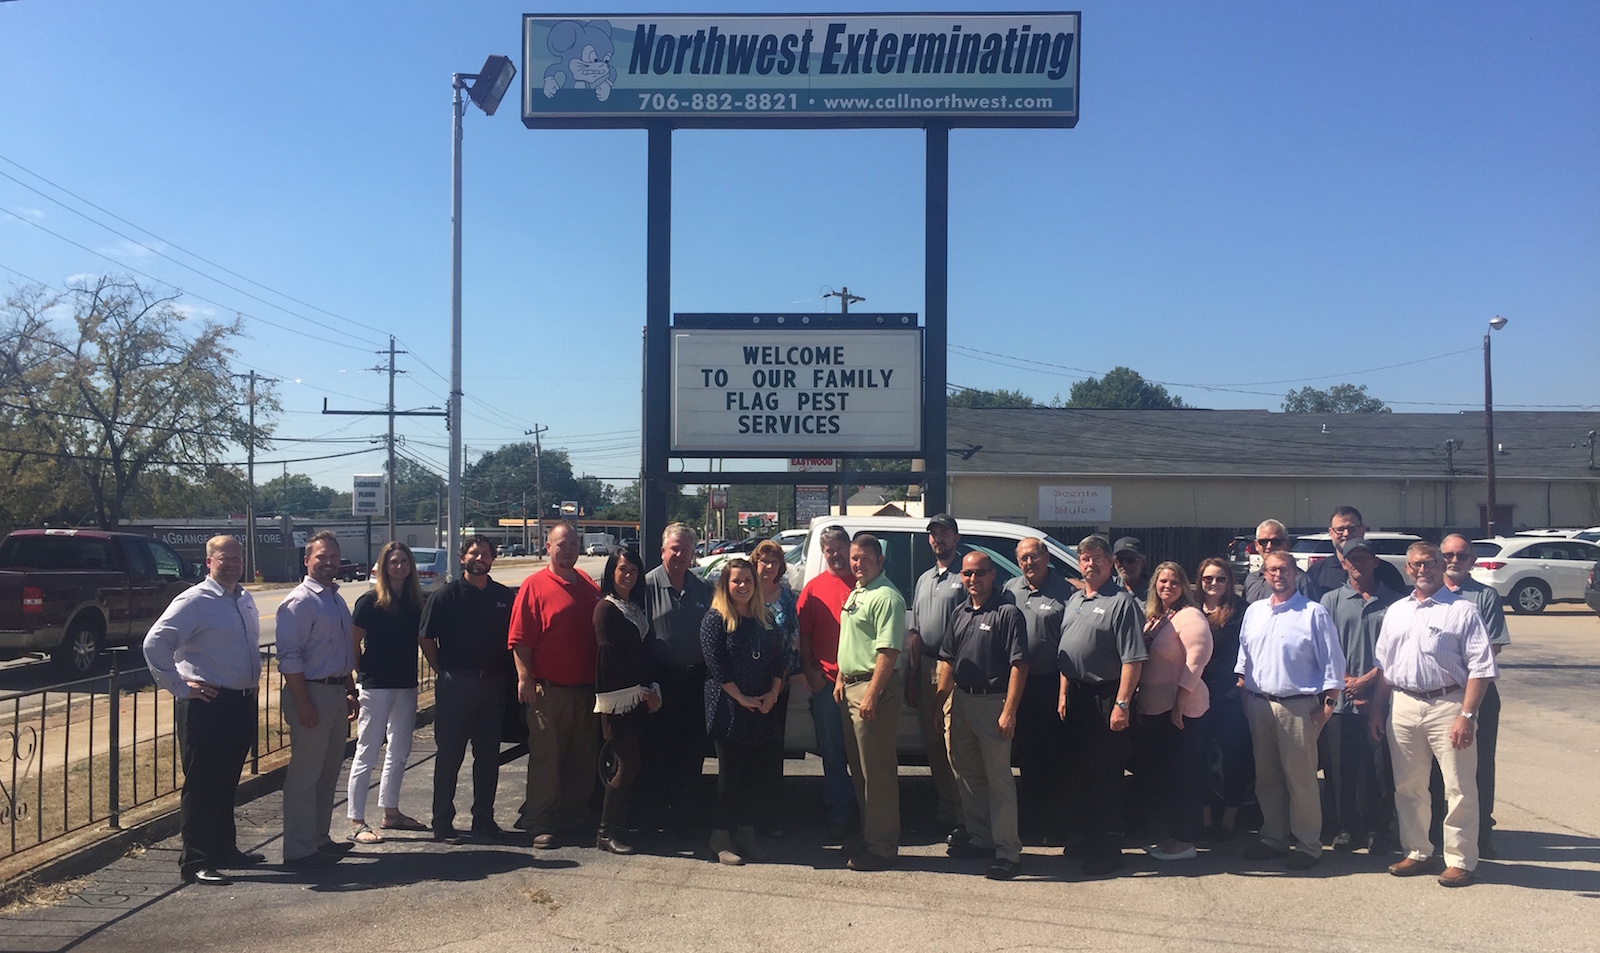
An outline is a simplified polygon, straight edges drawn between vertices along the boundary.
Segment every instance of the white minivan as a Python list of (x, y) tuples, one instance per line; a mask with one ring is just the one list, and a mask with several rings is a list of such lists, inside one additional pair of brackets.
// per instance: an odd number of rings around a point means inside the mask
[[(812, 519), (804, 545), (801, 582), (827, 570), (820, 546), (820, 534), (825, 527), (838, 525), (852, 536), (869, 531), (882, 542), (885, 555), (884, 571), (910, 606), (917, 578), (935, 563), (928, 542), (928, 519), (911, 517), (823, 516)], [(1044, 539), (1052, 571), (1070, 579), (1080, 579), (1075, 549), (1027, 525), (988, 520), (958, 518), (962, 552), (981, 551), (990, 556), (997, 570), (996, 587), (1021, 573), (1015, 557), (1016, 545), (1026, 538)], [(814, 732), (809, 710), (809, 691), (802, 676), (792, 680), (790, 703), (786, 720), (785, 747), (787, 756), (797, 757), (816, 750)], [(902, 763), (926, 761), (917, 715), (902, 703), (897, 745)]]

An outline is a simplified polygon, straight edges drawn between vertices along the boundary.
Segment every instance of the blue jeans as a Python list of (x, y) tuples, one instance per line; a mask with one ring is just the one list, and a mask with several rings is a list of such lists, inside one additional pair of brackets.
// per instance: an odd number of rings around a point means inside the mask
[(823, 797), (828, 821), (848, 823), (855, 821), (857, 814), (855, 794), (848, 772), (844, 738), (844, 726), (839, 708), (833, 697), (833, 682), (827, 680), (822, 691), (812, 693), (809, 702), (818, 752), (824, 767)]

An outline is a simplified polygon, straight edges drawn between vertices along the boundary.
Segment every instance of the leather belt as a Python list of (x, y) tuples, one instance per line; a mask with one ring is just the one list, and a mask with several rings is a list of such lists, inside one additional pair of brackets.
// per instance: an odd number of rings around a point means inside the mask
[(872, 676), (872, 672), (855, 675), (841, 673), (838, 680), (847, 685), (851, 685), (870, 680)]
[(1274, 695), (1250, 690), (1249, 694), (1268, 701), (1282, 703), (1293, 700), (1303, 698), (1313, 697), (1322, 693), (1306, 693), (1291, 695)]
[(1004, 688), (995, 688), (986, 686), (980, 687), (971, 687), (955, 686), (968, 695), (978, 695), (1005, 694), (1008, 687)]
[(254, 687), (243, 689), (235, 689), (223, 687), (219, 687), (215, 689), (218, 696), (226, 695), (233, 696), (237, 696), (249, 698), (257, 696), (258, 689)]
[(505, 674), (502, 670), (482, 668), (451, 667), (442, 673), (454, 676), (463, 677), (490, 678)]
[(1398, 690), (1413, 698), (1425, 701), (1437, 699), (1462, 690), (1460, 686), (1453, 684), (1436, 690), (1424, 691), (1414, 691), (1398, 687)]
[(323, 678), (305, 678), (304, 680), (309, 683), (313, 683), (338, 686), (344, 687), (348, 684), (348, 675), (337, 675)]

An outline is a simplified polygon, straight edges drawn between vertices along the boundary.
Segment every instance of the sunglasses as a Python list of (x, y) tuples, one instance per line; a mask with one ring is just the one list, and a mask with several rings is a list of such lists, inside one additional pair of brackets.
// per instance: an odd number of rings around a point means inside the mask
[(1226, 581), (1226, 577), (1213, 575), (1211, 576), (1204, 576), (1200, 579), (1202, 584), (1221, 584)]
[(1286, 538), (1282, 537), (1259, 537), (1255, 540), (1258, 545), (1263, 547), (1283, 544), (1287, 542)]

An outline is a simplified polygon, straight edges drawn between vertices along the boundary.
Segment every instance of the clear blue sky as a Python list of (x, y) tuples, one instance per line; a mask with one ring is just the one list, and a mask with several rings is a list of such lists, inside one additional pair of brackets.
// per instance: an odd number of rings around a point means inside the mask
[[(950, 381), (966, 386), (1014, 388), (1046, 400), (1088, 374), (1127, 364), (1199, 407), (1277, 409), (1289, 388), (1358, 382), (1402, 412), (1482, 407), (1480, 336), (1495, 313), (1511, 321), (1494, 339), (1497, 407), (1600, 408), (1600, 3), (1157, 3), (1083, 2), (1082, 119), (1075, 130), (955, 130), (951, 144)], [(385, 397), (376, 352), (393, 332), (405, 348), (399, 406), (443, 405), (448, 387), (450, 72), (473, 72), (490, 52), (519, 57), (521, 3), (101, 3), (13, 0), (0, 14), (0, 172), (199, 269), (188, 271), (4, 177), (0, 180), (0, 284), (137, 268), (181, 290), (198, 315), (247, 314), (241, 364), (283, 379), (280, 436), (365, 439), (382, 433), (382, 419), (320, 416), (324, 396), (337, 408), (378, 407)], [(473, 457), (543, 423), (580, 470), (611, 478), (637, 473), (644, 283), (645, 133), (526, 130), (520, 123), (515, 89), (494, 118), (469, 109), (465, 143), (465, 440)], [(845, 285), (868, 299), (857, 310), (922, 311), (922, 138), (919, 131), (678, 132), (675, 136), (673, 310), (815, 311), (838, 307), (821, 293)], [(447, 444), (441, 420), (403, 422), (407, 452), (443, 471)], [(373, 454), (290, 466), (338, 488), (381, 465)], [(651, 12), (765, 11), (698, 0), (644, 4)], [(364, 445), (283, 443), (265, 459), (314, 456)], [(886, 9), (875, 2), (783, 5), (794, 13)], [(35, 173), (161, 238), (135, 230), (34, 178)], [(549, 13), (639, 11), (573, 0)], [(186, 257), (175, 245), (239, 273), (240, 279)], [(976, 9), (970, 2), (919, 4), (926, 11)]]

